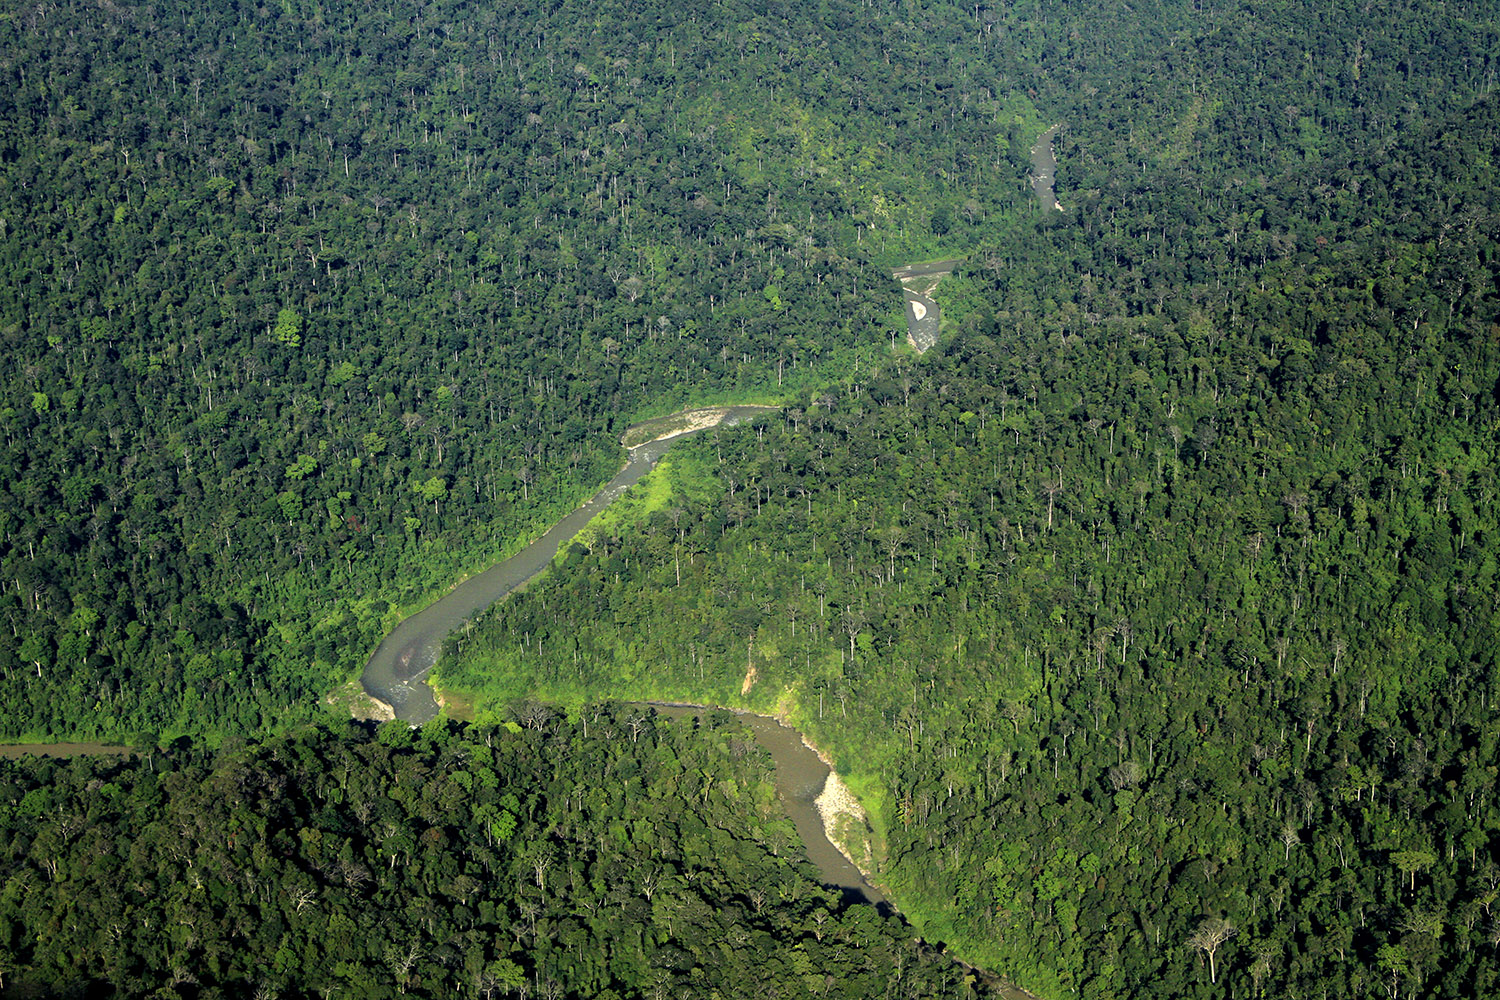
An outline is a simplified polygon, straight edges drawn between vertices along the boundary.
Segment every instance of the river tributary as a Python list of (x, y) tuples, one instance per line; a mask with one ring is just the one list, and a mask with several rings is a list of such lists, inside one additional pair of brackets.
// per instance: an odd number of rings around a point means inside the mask
[(900, 282), (903, 288), (908, 328), (908, 341), (919, 354), (924, 353), (936, 344), (940, 330), (941, 315), (938, 305), (932, 297), (939, 281), (951, 272), (963, 259), (951, 259), (924, 263), (904, 265), (892, 271), (892, 276)]
[(1062, 126), (1058, 123), (1041, 135), (1031, 150), (1032, 174), (1032, 184), (1045, 212), (1064, 210), (1057, 198), (1055, 192), (1056, 161), (1052, 143)]

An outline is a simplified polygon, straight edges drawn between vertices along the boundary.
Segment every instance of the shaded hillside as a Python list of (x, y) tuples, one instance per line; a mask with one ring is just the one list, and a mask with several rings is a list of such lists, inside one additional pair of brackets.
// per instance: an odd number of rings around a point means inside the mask
[[(652, 13), (621, 5), (522, 13), (453, 2), (410, 11), (343, 5), (34, 8), (0, 20), (0, 219), (0, 335), (3, 612), (12, 641), (0, 645), (2, 730), (14, 734), (253, 730), (312, 714), (316, 696), (349, 674), (402, 609), (497, 555), (607, 479), (619, 457), (614, 438), (629, 420), (691, 401), (765, 398), (858, 368), (899, 322), (899, 304), (868, 253), (904, 254), (932, 240), (930, 206), (951, 203), (965, 241), (1009, 218), (1014, 167), (994, 144), (997, 98), (956, 117), (945, 110), (960, 66), (883, 15), (870, 32), (849, 32), (854, 5), (769, 16), (752, 8)], [(1019, 129), (1025, 98), (1007, 105), (1001, 128)]]
[(11, 993), (134, 997), (321, 996), (334, 989), (367, 997), (538, 996), (647, 997), (665, 991), (731, 998), (782, 992), (853, 998), (883, 994), (895, 970), (906, 996), (968, 996), (959, 967), (914, 942), (910, 928), (863, 905), (845, 909), (801, 856), (797, 833), (776, 804), (768, 758), (730, 716), (667, 724), (635, 710), (593, 705), (573, 724), (535, 709), (507, 727), (310, 731), (213, 753), (181, 743), (150, 758), (0, 761), (0, 971)]
[[(0, 17), (0, 430), (0, 704), (6, 732), (233, 735), (306, 719), (400, 613), (550, 520), (613, 470), (625, 421), (701, 399), (785, 400), (784, 418), (683, 444), (650, 502), (602, 527), (453, 648), (442, 675), (493, 720), (528, 693), (580, 704), (616, 692), (779, 707), (829, 747), (873, 808), (885, 886), (928, 936), (1056, 996), (1494, 994), (1498, 591), (1494, 467), (1500, 441), (1498, 28), (1493, 10), (1431, 2), (1221, 5), (1167, 1), (1131, 4), (558, 6), (542, 12), (345, 7), (33, 8)], [(806, 991), (875, 988), (858, 952), (806, 968), (821, 933), (766, 811), (757, 818), (774, 875), (745, 843), (698, 830), (724, 788), (672, 769), (655, 820), (680, 826), (678, 845), (599, 802), (606, 833), (573, 819), (623, 737), (583, 736), (541, 714), (501, 747), (542, 747), (567, 786), (535, 832), (571, 877), (558, 911), (524, 891), (529, 855), (474, 941), (412, 950), (469, 905), (447, 881), (495, 834), (459, 815), (476, 800), (523, 819), (480, 779), (410, 783), (477, 736), (392, 733), (330, 769), (322, 749), (291, 765), (299, 737), (199, 768), (181, 789), (193, 817), (148, 790), (117, 821), (87, 762), (15, 771), (5, 944), (27, 977), (54, 985), (105, 965), (120, 990), (152, 989), (175, 966), (240, 987), (239, 939), (263, 927), (286, 982), (378, 990), (506, 987), (524, 969), (535, 991), (699, 990), (695, 968), (732, 988), (787, 971)], [(115, 884), (122, 909), (172, 928), (86, 923), (78, 899), (107, 901), (121, 827), (183, 837), (262, 787), (295, 797), (279, 815), (341, 839), (336, 857), (266, 826), (241, 929), (211, 937), (197, 925), (231, 909), (230, 878), (191, 873), (228, 853), (201, 837), (161, 880)], [(683, 895), (677, 912), (609, 895), (636, 873), (588, 867), (608, 842), (666, 858), (681, 877), (738, 855), (789, 898)], [(308, 884), (322, 907), (401, 888), (413, 934), (394, 949), (330, 923), (330, 964), (293, 920)], [(890, 264), (960, 254), (969, 262), (937, 291), (947, 329), (924, 359), (893, 351), (901, 307)], [(1038, 214), (1024, 182), (1028, 144), (1055, 121), (1062, 213)], [(856, 926), (888, 985), (914, 952)], [(363, 818), (343, 797), (358, 771), (384, 780)], [(958, 988), (945, 970), (897, 987), (918, 994)], [(728, 746), (712, 733), (676, 760)], [(689, 935), (710, 925), (731, 951)]]
[[(1373, 990), (1480, 996), (1494, 991), (1492, 902), (1500, 860), (1495, 701), (1500, 695), (1494, 463), (1500, 447), (1500, 297), (1494, 195), (1500, 109), (1489, 97), (1384, 149), (1357, 181), (1338, 163), (1311, 172), (1312, 202), (1294, 179), (1199, 190), (1188, 178), (1149, 172), (1037, 231), (994, 246), (942, 289), (959, 328), (943, 352), (800, 398), (766, 429), (685, 444), (674, 460), (677, 496), (633, 526), (599, 539), (465, 638), (442, 683), (508, 698), (536, 690), (566, 699), (608, 690), (787, 708), (877, 802), (888, 850), (882, 877), (927, 933), (1048, 993), (1102, 997)], [(1164, 229), (1131, 229), (1117, 204), (1147, 198), (1174, 209)]]

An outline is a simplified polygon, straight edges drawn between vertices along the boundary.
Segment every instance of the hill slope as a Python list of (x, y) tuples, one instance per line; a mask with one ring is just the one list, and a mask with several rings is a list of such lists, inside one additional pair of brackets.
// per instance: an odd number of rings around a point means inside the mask
[[(1350, 130), (1315, 156), (1286, 147), (1198, 166), (1163, 152), (1146, 169), (1123, 170), (1124, 148), (1069, 127), (1074, 208), (984, 250), (938, 290), (954, 326), (942, 356), (894, 364), (828, 392), (804, 396), (765, 429), (685, 444), (674, 460), (677, 499), (636, 526), (576, 551), (555, 576), (494, 613), (443, 669), (443, 683), (503, 698), (539, 691), (567, 700), (604, 690), (781, 708), (803, 724), (877, 804), (888, 851), (882, 877), (926, 932), (1050, 995), (1207, 996), (1221, 991), (1493, 993), (1491, 901), (1500, 864), (1500, 817), (1490, 785), (1499, 762), (1492, 704), (1500, 693), (1493, 465), (1500, 448), (1500, 279), (1494, 242), (1500, 109), (1491, 95), (1394, 135)], [(1223, 79), (1224, 106), (1202, 149), (1242, 148), (1259, 127), (1245, 109), (1266, 96)], [(1356, 111), (1377, 83), (1347, 77), (1344, 93)]]
[[(614, 439), (629, 420), (700, 400), (767, 398), (856, 369), (899, 328), (899, 303), (868, 255), (917, 253), (932, 241), (931, 205), (947, 205), (970, 241), (1025, 206), (1002, 136), (1023, 126), (1026, 98), (948, 113), (956, 65), (944, 58), (916, 88), (909, 72), (938, 42), (904, 42), (900, 20), (885, 15), (854, 33), (855, 4), (773, 15), (746, 6), (647, 13), (629, 5), (564, 5), (534, 14), (452, 2), (405, 13), (337, 3), (193, 8), (40, 8), (0, 18), (0, 269), (0, 341), (3, 612), (14, 642), (0, 644), (4, 734), (253, 731), (315, 714), (317, 696), (351, 674), (398, 613), (496, 557), (607, 479), (620, 455)], [(906, 55), (892, 66), (880, 54), (883, 43)]]

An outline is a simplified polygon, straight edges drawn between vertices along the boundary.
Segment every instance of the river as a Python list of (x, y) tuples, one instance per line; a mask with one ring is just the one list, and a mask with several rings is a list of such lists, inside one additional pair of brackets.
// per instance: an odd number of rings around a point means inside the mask
[[(628, 431), (626, 440), (648, 439), (629, 449), (626, 466), (595, 495), (557, 523), (527, 548), (464, 582), (426, 608), (401, 622), (381, 643), (360, 676), (363, 688), (370, 696), (390, 706), (397, 719), (419, 724), (437, 716), (438, 708), (432, 689), (424, 680), (436, 662), (445, 638), (472, 618), (536, 576), (551, 562), (561, 544), (573, 538), (591, 519), (611, 504), (651, 469), (676, 439), (715, 426), (729, 426), (754, 416), (776, 411), (775, 407), (731, 406), (678, 414), (637, 425)], [(710, 415), (698, 421), (684, 420), (694, 414)], [(662, 436), (651, 436), (651, 429), (659, 428)]]
[[(804, 844), (807, 857), (818, 870), (824, 883), (842, 890), (846, 901), (867, 902), (891, 911), (887, 898), (866, 881), (862, 871), (831, 842), (817, 801), (830, 784), (831, 768), (797, 730), (773, 718), (735, 710), (736, 716), (772, 758), (775, 768), (775, 782), (780, 797)], [(704, 706), (652, 703), (651, 707), (661, 714), (676, 719), (698, 715), (712, 710)]]
[(936, 344), (940, 330), (941, 316), (939, 306), (932, 297), (938, 282), (962, 262), (962, 258), (903, 265), (892, 271), (892, 277), (898, 280), (903, 288), (908, 329), (908, 341), (919, 354), (924, 353)]
[[(677, 414), (631, 427), (623, 440), (630, 444), (627, 464), (605, 487), (521, 552), (457, 586), (445, 596), (398, 625), (370, 658), (361, 679), (367, 693), (389, 705), (400, 719), (416, 724), (435, 717), (439, 709), (424, 676), (433, 668), (445, 637), (466, 621), (526, 583), (548, 565), (560, 546), (652, 469), (676, 439), (716, 426), (729, 426), (752, 417), (778, 411), (776, 407), (732, 406)], [(826, 885), (840, 889), (847, 902), (867, 902), (893, 914), (893, 905), (832, 842), (819, 800), (837, 798), (829, 792), (848, 794), (824, 757), (795, 729), (774, 718), (736, 710), (737, 717), (772, 758), (778, 795), (799, 834), (808, 858)], [(132, 748), (89, 743), (0, 746), (0, 759), (34, 755), (131, 754)], [(713, 710), (706, 706), (651, 702), (650, 707), (666, 717), (680, 720)], [(1000, 994), (1010, 1000), (1036, 1000), (1029, 994), (1006, 985)], [(918, 267), (940, 276), (956, 261)], [(997, 988), (1000, 982), (981, 970), (965, 966)]]
[(1055, 195), (1056, 158), (1053, 149), (1053, 142), (1062, 126), (1057, 123), (1040, 136), (1030, 152), (1032, 165), (1032, 184), (1045, 212), (1056, 211), (1065, 211)]
[[(726, 426), (776, 410), (771, 407), (736, 406), (674, 415), (632, 427), (622, 440), (643, 442), (628, 449), (628, 463), (605, 487), (522, 551), (456, 587), (446, 595), (398, 625), (370, 658), (361, 679), (367, 693), (390, 706), (398, 719), (415, 724), (434, 718), (440, 709), (425, 678), (435, 664), (446, 637), (476, 615), (516, 590), (548, 566), (560, 547), (648, 472), (677, 439), (714, 426)], [(830, 841), (818, 800), (832, 785), (835, 792), (842, 787), (827, 764), (797, 731), (773, 718), (740, 712), (739, 719), (773, 758), (778, 792), (805, 845), (808, 857), (827, 884), (841, 889), (847, 898), (888, 906), (884, 896), (867, 883), (859, 869)], [(702, 706), (657, 704), (650, 706), (666, 716), (680, 718), (710, 710)]]

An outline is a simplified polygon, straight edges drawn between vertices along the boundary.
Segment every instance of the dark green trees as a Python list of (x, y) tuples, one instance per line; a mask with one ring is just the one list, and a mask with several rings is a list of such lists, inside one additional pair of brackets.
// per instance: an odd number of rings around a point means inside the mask
[[(692, 12), (645, 13), (625, 5), (520, 13), (449, 2), (410, 18), (337, 3), (320, 7), (206, 8), (183, 18), (60, 10), (0, 25), (0, 50), (23, 54), (0, 69), (0, 184), (2, 356), (0, 606), (10, 641), (0, 646), (0, 730), (11, 736), (258, 729), (316, 715), (318, 698), (357, 668), (398, 612), (497, 557), (609, 477), (624, 423), (701, 399), (761, 398), (819, 382), (869, 357), (884, 341), (885, 289), (865, 263), (877, 239), (892, 255), (914, 251), (929, 199), (984, 195), (979, 170), (941, 184), (914, 166), (928, 150), (891, 151), (876, 140), (902, 74), (876, 58), (878, 37), (903, 37), (893, 22), (873, 36), (843, 30), (853, 12), (798, 11), (787, 24), (738, 7), (707, 20)], [(830, 44), (873, 77), (834, 109), (821, 107)], [(906, 99), (935, 119), (942, 95), (927, 89)], [(69, 624), (80, 608), (97, 618), (84, 630)]]
[(574, 723), (543, 710), (505, 727), (311, 731), (212, 753), (182, 742), (147, 758), (0, 761), (0, 966), (11, 989), (113, 996), (317, 996), (336, 989), (371, 997), (548, 995), (642, 997), (662, 990), (728, 997), (763, 996), (766, 989), (851, 999), (879, 993), (895, 969), (916, 996), (961, 995), (961, 969), (913, 942), (910, 929), (862, 905), (846, 909), (817, 883), (769, 786), (769, 761), (728, 717), (666, 724), (620, 706), (589, 706)]
[[(1048, 992), (1104, 997), (1369, 990), (1480, 996), (1495, 991), (1487, 901), (1500, 859), (1500, 815), (1488, 785), (1496, 767), (1497, 573), (1491, 466), (1497, 451), (1496, 255), (1495, 102), (1479, 94), (1470, 105), (1379, 145), (1372, 177), (1307, 159), (1371, 137), (1349, 132), (1303, 151), (1273, 185), (1219, 160), (1226, 183), (1199, 189), (1178, 169), (1127, 174), (1114, 153), (1076, 169), (1100, 198), (979, 254), (954, 283), (943, 356), (890, 364), (791, 403), (780, 421), (680, 447), (675, 501), (582, 552), (471, 635), (443, 681), (500, 695), (613, 691), (789, 709), (876, 803), (886, 838), (884, 880), (926, 933)], [(1254, 127), (1250, 118), (1224, 125), (1210, 141), (1228, 144)]]

